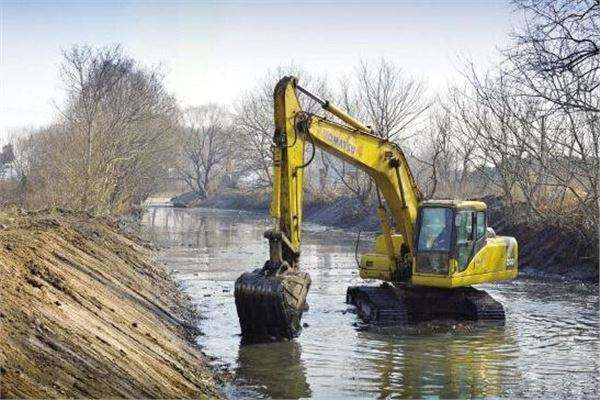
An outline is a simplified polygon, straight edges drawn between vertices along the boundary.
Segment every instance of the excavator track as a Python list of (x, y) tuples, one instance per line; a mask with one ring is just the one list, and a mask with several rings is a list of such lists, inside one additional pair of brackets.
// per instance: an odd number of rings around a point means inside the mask
[(389, 327), (393, 326), (406, 327), (422, 322), (439, 320), (448, 321), (477, 321), (503, 324), (505, 319), (504, 309), (501, 304), (484, 291), (470, 287), (451, 289), (445, 289), (405, 285), (394, 287), (384, 283), (380, 286), (356, 286), (348, 288), (346, 299), (347, 303), (354, 305), (360, 318), (368, 324), (380, 327)]
[(346, 302), (357, 307), (358, 314), (365, 322), (375, 324), (379, 326), (402, 326), (410, 324), (410, 319), (407, 313), (407, 308), (396, 296), (393, 290), (387, 285), (378, 287), (374, 286), (359, 286), (349, 287), (347, 290)]
[(300, 320), (306, 307), (306, 297), (311, 281), (310, 276), (304, 272), (290, 270), (280, 274), (269, 273), (267, 269), (263, 268), (242, 274), (235, 282), (234, 296), (243, 339), (247, 342), (256, 342), (282, 339), (291, 339), (299, 335), (301, 328)]

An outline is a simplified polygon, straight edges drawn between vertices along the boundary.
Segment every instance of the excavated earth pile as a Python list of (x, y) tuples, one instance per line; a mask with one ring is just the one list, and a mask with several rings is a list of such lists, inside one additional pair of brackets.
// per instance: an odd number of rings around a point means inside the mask
[(192, 342), (194, 315), (187, 301), (161, 267), (153, 261), (151, 250), (135, 237), (122, 234), (114, 221), (94, 219), (86, 214), (61, 211), (30, 212), (14, 211), (0, 213), (0, 398), (80, 398), (84, 397), (103, 398), (127, 397), (138, 398), (169, 398), (218, 397), (212, 371), (206, 367), (207, 359)]

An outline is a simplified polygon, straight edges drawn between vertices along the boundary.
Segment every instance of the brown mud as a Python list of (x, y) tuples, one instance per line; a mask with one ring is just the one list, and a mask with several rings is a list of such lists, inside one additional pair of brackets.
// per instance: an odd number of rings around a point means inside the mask
[(219, 397), (213, 371), (207, 367), (208, 359), (193, 342), (193, 337), (198, 334), (193, 325), (198, 316), (194, 314), (186, 297), (181, 293), (162, 267), (154, 261), (152, 251), (144, 242), (132, 235), (123, 234), (114, 220), (94, 219), (87, 214), (62, 211), (26, 212), (15, 210), (0, 212), (0, 366), (0, 398), (124, 398), (166, 398)]

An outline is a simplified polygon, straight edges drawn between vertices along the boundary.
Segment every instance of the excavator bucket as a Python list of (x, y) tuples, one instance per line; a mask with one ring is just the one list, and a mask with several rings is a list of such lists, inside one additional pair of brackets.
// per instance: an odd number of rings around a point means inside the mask
[(234, 296), (243, 339), (247, 341), (264, 341), (282, 339), (291, 339), (299, 335), (301, 328), (300, 320), (306, 307), (306, 298), (311, 282), (309, 274), (294, 270), (288, 270), (282, 273), (273, 273), (264, 268), (242, 274), (235, 282)]

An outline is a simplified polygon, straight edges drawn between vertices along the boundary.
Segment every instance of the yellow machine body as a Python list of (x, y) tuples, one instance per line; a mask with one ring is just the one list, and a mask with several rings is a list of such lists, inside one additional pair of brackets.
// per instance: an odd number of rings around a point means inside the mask
[[(361, 254), (359, 269), (360, 277), (364, 279), (376, 279), (386, 281), (393, 281), (393, 275), (395, 271), (395, 265), (391, 262), (387, 252), (385, 235), (381, 234), (376, 238), (373, 250), (369, 253)], [(400, 249), (403, 243), (402, 235), (393, 233), (391, 236), (394, 247), (394, 249)]]
[[(487, 229), (487, 218), (483, 218), (483, 227), (479, 230), (485, 233), (479, 238), (474, 237), (471, 249), (465, 259), (459, 259), (459, 254), (456, 250), (458, 238), (453, 239), (455, 251), (449, 251), (447, 271), (438, 272), (421, 270), (418, 256), (414, 258), (410, 283), (416, 285), (446, 288), (469, 286), (481, 283), (515, 279), (518, 274), (518, 245), (514, 237), (497, 236)], [(396, 266), (387, 253), (385, 234), (377, 235), (372, 252), (361, 255), (360, 264), (360, 277), (364, 279), (375, 279), (394, 282)], [(486, 206), (484, 202), (464, 201), (460, 202), (425, 202), (429, 206), (436, 206), (450, 208), (454, 217), (457, 213), (486, 213)], [(391, 236), (395, 253), (402, 247), (404, 242), (401, 234), (392, 233)], [(477, 232), (477, 218), (471, 230)]]
[[(359, 266), (361, 278), (388, 281), (396, 286), (369, 286), (348, 288), (347, 299), (368, 322), (377, 321), (383, 326), (453, 316), (462, 320), (504, 320), (504, 310), (500, 304), (484, 293), (468, 286), (475, 284), (516, 278), (518, 272), (517, 243), (513, 237), (498, 237), (487, 226), (486, 204), (479, 201), (425, 200), (417, 186), (402, 148), (397, 144), (379, 136), (370, 127), (350, 116), (337, 107), (302, 88), (294, 77), (283, 77), (274, 89), (273, 194), (270, 212), (275, 221), (273, 228), (264, 233), (269, 242), (269, 258), (261, 269), (243, 274), (236, 280), (234, 296), (243, 336), (294, 338), (301, 330), (300, 320), (306, 305), (306, 297), (311, 283), (310, 276), (300, 268), (302, 221), (303, 180), (305, 169), (313, 160), (317, 148), (364, 172), (375, 183), (378, 202), (377, 210), (382, 230), (371, 252), (362, 256)], [(304, 111), (298, 97), (299, 91), (320, 104), (329, 115), (325, 117)], [(407, 310), (416, 306), (417, 310)]]
[[(487, 226), (486, 204), (479, 201), (437, 200), (425, 200), (420, 193), (402, 149), (396, 144), (377, 136), (371, 129), (328, 102), (320, 99), (299, 86), (295, 77), (286, 77), (280, 81), (275, 90), (274, 182), (271, 214), (277, 221), (275, 228), (284, 237), (283, 257), (290, 266), (296, 267), (300, 251), (302, 216), (302, 197), (306, 142), (366, 172), (376, 184), (380, 203), (377, 211), (381, 220), (382, 234), (376, 239), (374, 249), (360, 258), (360, 274), (362, 278), (407, 283), (424, 286), (450, 288), (516, 278), (518, 271), (518, 245), (513, 237), (497, 237)], [(341, 123), (303, 111), (297, 96), (299, 90), (318, 102)], [(440, 249), (438, 235), (446, 238)]]

